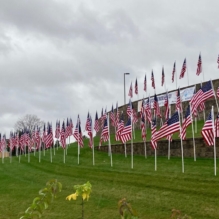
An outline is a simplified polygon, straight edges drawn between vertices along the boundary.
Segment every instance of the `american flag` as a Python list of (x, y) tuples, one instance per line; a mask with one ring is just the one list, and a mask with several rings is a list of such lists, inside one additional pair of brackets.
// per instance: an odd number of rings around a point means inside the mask
[(42, 137), (42, 141), (45, 145), (46, 135), (47, 135), (46, 130), (46, 126), (44, 122), (43, 134)]
[(60, 135), (60, 121), (56, 121), (56, 127), (55, 134), (55, 138), (59, 139)]
[(122, 143), (124, 143), (130, 140), (131, 140), (132, 136), (132, 125), (131, 118), (129, 118), (120, 135), (120, 140), (121, 138)]
[(151, 110), (150, 97), (148, 97), (146, 101), (145, 111), (147, 119), (151, 124), (152, 119), (151, 112)]
[(155, 112), (155, 116), (156, 115), (161, 118), (160, 108), (159, 105), (157, 96), (155, 93), (154, 98), (154, 103), (153, 107)]
[(167, 136), (166, 139), (171, 142), (172, 142), (172, 138), (173, 134), (171, 134)]
[(81, 128), (79, 115), (78, 114), (77, 124), (73, 134), (74, 137), (78, 143), (79, 146), (82, 147), (84, 146), (82, 133)]
[(217, 89), (217, 96), (219, 99), (219, 86)]
[(133, 114), (132, 123), (135, 124), (138, 122), (138, 117), (137, 113), (132, 105), (133, 110)]
[(162, 75), (161, 82), (161, 86), (165, 85), (164, 84), (165, 78), (164, 70), (164, 66), (162, 69)]
[(127, 108), (127, 114), (130, 118), (133, 114), (133, 112), (131, 99), (130, 98)]
[(141, 135), (144, 142), (146, 141), (146, 135), (145, 122), (145, 118), (143, 114), (141, 121)]
[(168, 93), (167, 93), (164, 101), (165, 111), (165, 118), (166, 120), (169, 119), (169, 104)]
[(145, 110), (146, 103), (144, 99), (142, 99), (142, 101), (140, 113), (140, 114), (141, 119), (144, 115), (145, 118), (145, 113), (146, 115)]
[(219, 137), (219, 112), (218, 114), (215, 121), (215, 137)]
[(108, 129), (107, 117), (104, 121), (104, 124), (101, 135), (100, 140), (99, 146), (101, 146), (102, 141), (104, 141), (105, 142), (109, 140), (109, 129), (108, 131), (109, 127)]
[(85, 131), (88, 131), (88, 126), (90, 126), (90, 121), (89, 120), (90, 116), (88, 111), (87, 118), (85, 125)]
[(165, 137), (176, 132), (180, 131), (180, 125), (178, 112), (179, 111), (175, 112), (169, 120), (165, 123), (164, 124), (156, 134), (156, 141)]
[(186, 58), (185, 58), (183, 63), (182, 68), (179, 79), (183, 78), (186, 71)]
[(202, 136), (203, 136), (204, 140), (208, 146), (214, 145), (214, 134), (213, 130), (214, 130), (213, 124), (214, 126), (212, 119), (212, 110), (209, 115), (207, 120), (206, 120), (201, 132)]
[(94, 130), (97, 132), (99, 132), (99, 124), (97, 111), (96, 110), (95, 121), (94, 126)]
[(71, 136), (73, 133), (72, 129), (73, 127), (73, 123), (71, 117), (69, 120), (67, 117), (66, 128), (65, 130), (66, 134), (66, 138)]
[(93, 144), (93, 140), (92, 125), (92, 120), (90, 115), (88, 115), (86, 123), (86, 128), (85, 126), (86, 129), (84, 130), (86, 130), (89, 137), (89, 147), (92, 148)]
[[(103, 109), (102, 107), (101, 115), (100, 120), (101, 118), (101, 128), (103, 128), (104, 122), (104, 121), (106, 118), (106, 113), (103, 113)], [(106, 111), (106, 110), (105, 109), (105, 111)]]
[(46, 148), (49, 148), (53, 143), (53, 137), (52, 128), (50, 123), (48, 123), (47, 128), (47, 133), (45, 141)]
[(146, 93), (147, 89), (147, 84), (146, 75), (145, 73), (144, 84), (144, 90)]
[(186, 128), (192, 123), (192, 119), (190, 109), (190, 105), (188, 105), (185, 115), (184, 120), (183, 118), (182, 128), (181, 137), (184, 141), (186, 138)]
[(152, 121), (151, 132), (151, 145), (154, 150), (157, 148), (157, 141), (155, 140), (156, 138), (156, 132), (157, 134), (156, 129), (156, 119), (155, 117)]
[(197, 66), (197, 70), (196, 75), (199, 75), (202, 71), (202, 63), (201, 54), (199, 54), (199, 56)]
[(133, 96), (132, 83), (132, 81), (130, 87), (128, 94), (128, 97), (129, 95), (131, 99)]
[[(73, 135), (73, 129), (74, 125), (73, 127), (73, 122), (71, 118), (69, 120), (69, 126), (70, 126), (69, 130), (70, 136)], [(59, 122), (59, 128), (60, 126), (60, 120)]]
[(199, 112), (203, 112), (205, 109), (205, 103), (203, 102), (201, 102), (199, 106)]
[(117, 127), (116, 136), (115, 137), (116, 141), (120, 141), (121, 139), (120, 140), (120, 135), (124, 128), (124, 122), (123, 113), (121, 113), (120, 120)]
[(199, 90), (193, 97), (190, 102), (191, 102), (192, 106), (192, 114), (196, 111), (200, 104), (204, 103), (206, 100), (214, 96), (214, 90), (212, 89), (212, 85), (211, 81), (207, 81), (209, 82), (206, 82), (204, 86), (201, 88)]
[(153, 69), (151, 75), (152, 86), (155, 90), (155, 81), (153, 71)]
[(214, 91), (212, 87), (212, 83), (211, 80), (207, 82), (206, 82), (204, 86), (202, 88), (203, 93), (202, 96), (202, 101), (200, 102), (203, 102), (210, 98), (214, 96)]
[(88, 122), (87, 126), (87, 130), (86, 131), (88, 132), (89, 140), (89, 147), (92, 148), (93, 146), (93, 140), (92, 125), (92, 120), (91, 116), (89, 116), (88, 120), (87, 124)]
[(201, 88), (197, 91), (199, 92), (194, 93), (194, 94), (190, 101), (191, 105), (191, 111), (193, 115), (196, 114), (197, 114), (197, 109), (199, 100), (200, 100), (203, 93), (202, 89)]
[(113, 104), (112, 106), (110, 116), (111, 121), (111, 125), (114, 126), (115, 126), (115, 118)]
[(176, 112), (178, 109), (181, 113), (182, 111), (181, 100), (180, 95), (180, 91), (178, 87), (177, 93), (177, 97), (176, 108)]
[(116, 109), (115, 122), (115, 127), (118, 127), (119, 119), (119, 114), (118, 105), (118, 101), (116, 105)]
[(38, 126), (35, 133), (36, 142), (36, 146), (38, 150), (40, 147), (41, 140), (40, 135), (40, 129)]
[(138, 84), (137, 79), (136, 77), (135, 86), (135, 94), (138, 94)]
[(219, 54), (218, 56), (217, 62), (218, 64), (218, 69), (219, 67)]
[(176, 62), (174, 62), (172, 74), (172, 84), (174, 82), (174, 78), (176, 70)]
[(63, 149), (64, 148), (66, 147), (66, 139), (65, 135), (66, 137), (65, 130), (65, 125), (64, 120), (63, 122), (60, 134), (60, 141)]

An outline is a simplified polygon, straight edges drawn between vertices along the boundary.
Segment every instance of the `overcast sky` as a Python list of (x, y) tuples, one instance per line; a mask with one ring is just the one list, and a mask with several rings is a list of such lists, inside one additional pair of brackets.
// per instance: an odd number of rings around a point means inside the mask
[[(119, 0), (115, 1), (99, 0), (80, 1), (66, 0), (0, 0), (0, 84), (1, 96), (0, 119), (0, 132), (8, 136), (10, 130), (13, 130), (15, 122), (26, 114), (34, 114), (46, 122), (51, 121), (55, 124), (56, 119), (62, 120), (71, 117), (75, 126), (78, 113), (82, 121), (82, 130), (88, 111), (94, 117), (96, 110), (100, 116), (102, 108), (109, 110), (118, 101), (119, 106), (124, 104), (124, 72), (130, 72), (130, 75), (126, 76), (126, 99), (128, 103), (127, 95), (131, 81), (134, 85), (136, 77), (139, 85), (139, 96), (134, 96), (133, 101), (146, 95), (143, 89), (144, 76), (147, 75), (148, 94), (154, 94), (151, 84), (151, 72), (153, 68), (157, 94), (164, 92), (165, 88), (161, 86), (162, 65), (164, 67), (166, 87), (169, 91), (176, 88), (176, 84), (171, 82), (171, 76), (174, 62), (175, 60), (178, 77), (185, 57), (186, 58), (190, 85), (203, 81), (203, 72), (205, 81), (218, 78), (219, 72), (217, 65), (217, 59), (219, 51), (219, 0), (177, 0), (150, 0)], [(203, 71), (200, 76), (196, 76), (197, 61), (200, 51), (202, 56)], [(177, 81), (181, 88), (188, 85), (187, 72), (184, 78)]]

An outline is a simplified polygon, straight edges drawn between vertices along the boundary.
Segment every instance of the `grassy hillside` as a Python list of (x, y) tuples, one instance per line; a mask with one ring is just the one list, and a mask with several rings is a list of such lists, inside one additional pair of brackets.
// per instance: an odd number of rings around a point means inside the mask
[(219, 214), (218, 205), (219, 189), (218, 176), (214, 177), (213, 163), (213, 159), (198, 159), (195, 163), (192, 158), (185, 159), (185, 174), (181, 173), (181, 158), (172, 158), (168, 161), (166, 157), (158, 157), (157, 164), (157, 172), (154, 171), (154, 157), (149, 157), (146, 159), (142, 156), (134, 156), (134, 169), (129, 168), (131, 160), (130, 155), (126, 158), (122, 155), (113, 154), (113, 167), (110, 166), (110, 159), (106, 153), (100, 152), (95, 152), (95, 166), (92, 165), (92, 151), (86, 146), (81, 151), (79, 166), (77, 163), (77, 146), (74, 144), (68, 148), (68, 153), (65, 164), (63, 164), (63, 149), (59, 148), (53, 156), (53, 162), (50, 161), (50, 150), (46, 151), (46, 155), (42, 157), (41, 164), (38, 160), (38, 153), (31, 155), (29, 164), (27, 158), (23, 155), (20, 163), (18, 157), (13, 157), (12, 163), (6, 157), (4, 164), (0, 163), (0, 219), (17, 219), (25, 209), (31, 204), (34, 197), (36, 197), (39, 190), (44, 187), (47, 181), (54, 178), (58, 179), (63, 185), (63, 190), (45, 213), (43, 218), (50, 219), (60, 219), (80, 218), (81, 212), (80, 201), (65, 201), (66, 196), (74, 192), (73, 187), (76, 184), (82, 184), (88, 181), (92, 184), (92, 193), (89, 201), (85, 203), (85, 219), (113, 219), (120, 218), (118, 212), (117, 203), (120, 199), (125, 197), (139, 213), (139, 218), (146, 219), (165, 219), (170, 218), (172, 208), (178, 209), (196, 219), (219, 219)]

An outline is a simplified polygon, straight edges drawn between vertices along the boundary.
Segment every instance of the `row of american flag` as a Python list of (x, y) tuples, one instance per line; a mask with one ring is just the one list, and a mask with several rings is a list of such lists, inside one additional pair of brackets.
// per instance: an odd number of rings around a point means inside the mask
[[(213, 88), (212, 81), (208, 81), (195, 92), (187, 107), (184, 116), (182, 119), (182, 128), (180, 121), (180, 114), (184, 115), (180, 96), (180, 89), (177, 90), (177, 101), (175, 107), (176, 112), (171, 117), (170, 112), (170, 107), (168, 99), (168, 92), (166, 95), (164, 106), (165, 110), (163, 116), (165, 121), (159, 130), (156, 130), (157, 118), (162, 119), (161, 111), (159, 105), (157, 95), (154, 95), (154, 99), (153, 106), (151, 106), (150, 97), (145, 98), (142, 102), (142, 105), (139, 117), (130, 100), (127, 106), (127, 124), (124, 123), (124, 112), (119, 112), (117, 103), (115, 111), (112, 106), (110, 113), (108, 113), (102, 109), (100, 118), (98, 118), (98, 113), (96, 112), (94, 125), (93, 125), (91, 115), (88, 113), (85, 125), (85, 131), (87, 131), (89, 138), (89, 146), (93, 148), (93, 129), (97, 132), (101, 132), (99, 145), (109, 140), (109, 128), (110, 124), (115, 127), (115, 140), (124, 143), (132, 139), (133, 124), (136, 124), (140, 117), (141, 121), (141, 132), (143, 141), (146, 141), (146, 122), (150, 124), (152, 136), (151, 137), (151, 144), (154, 149), (157, 147), (157, 141), (160, 139), (165, 137), (171, 141), (173, 133), (180, 131), (180, 137), (184, 140), (186, 137), (186, 129), (192, 122), (192, 116), (197, 117), (198, 113), (205, 109), (205, 101), (213, 97), (219, 97), (219, 87), (217, 90), (216, 96)], [(12, 151), (14, 147), (19, 147), (23, 151), (26, 145), (30, 149), (35, 146), (37, 149), (41, 148), (43, 142), (46, 148), (50, 148), (54, 142), (54, 138), (60, 141), (62, 147), (66, 148), (66, 141), (68, 137), (73, 136), (80, 147), (84, 146), (80, 119), (78, 114), (75, 130), (73, 131), (74, 126), (71, 118), (64, 121), (60, 125), (60, 121), (56, 121), (55, 133), (53, 135), (52, 124), (50, 123), (44, 124), (42, 132), (39, 127), (35, 127), (33, 131), (26, 129), (15, 133), (11, 132), (9, 140), (9, 146)], [(214, 127), (207, 125), (213, 116), (211, 114), (206, 121), (206, 123), (203, 128), (202, 133), (203, 137), (208, 145), (212, 144), (214, 136), (219, 137), (219, 117), (217, 116), (215, 123), (215, 135), (211, 134)], [(0, 134), (0, 151), (4, 151), (7, 146), (6, 136)]]
[[(201, 54), (199, 54), (197, 65), (196, 75), (198, 76), (201, 74), (202, 70), (202, 61)], [(187, 64), (186, 59), (185, 57), (182, 67), (179, 77), (179, 79), (180, 79), (184, 78), (185, 73), (187, 69)], [(176, 72), (176, 62), (174, 62), (171, 79), (173, 84), (174, 80), (175, 82)], [(161, 79), (161, 86), (164, 86), (165, 80), (165, 78), (164, 67), (162, 68)], [(155, 80), (153, 71), (152, 69), (151, 76), (151, 84), (153, 89), (155, 89)], [(146, 93), (147, 91), (147, 80), (146, 73), (144, 79), (144, 84), (143, 89)], [(131, 99), (133, 96), (133, 94), (132, 81), (129, 90), (128, 95)], [(135, 81), (134, 93), (137, 94), (138, 94), (138, 84), (137, 77)], [(219, 67), (219, 54), (217, 59), (218, 69)]]
[[(176, 132), (180, 132), (179, 136), (182, 140), (186, 140), (186, 128), (193, 123), (193, 117), (197, 117), (199, 112), (205, 111), (205, 102), (210, 98), (214, 97), (217, 102), (216, 96), (219, 98), (219, 87), (216, 94), (213, 88), (212, 81), (208, 81), (195, 92), (193, 96), (189, 102), (185, 112), (183, 112), (182, 104), (180, 96), (180, 89), (178, 89), (177, 94), (177, 101), (175, 105), (175, 112), (171, 117), (170, 112), (170, 107), (168, 99), (168, 92), (166, 95), (164, 106), (164, 114), (165, 122), (161, 126), (159, 130), (156, 130), (157, 122), (157, 118), (162, 119), (161, 111), (159, 106), (158, 99), (156, 93), (154, 96), (153, 106), (151, 106), (150, 97), (143, 99), (140, 113), (141, 125), (141, 133), (143, 141), (146, 141), (146, 120), (150, 124), (151, 130), (151, 145), (155, 150), (157, 147), (157, 141), (161, 139), (166, 137), (170, 141), (172, 141), (172, 135)], [(130, 99), (128, 104), (126, 113), (128, 117), (127, 123), (124, 125), (124, 117), (123, 112), (119, 112), (117, 107), (114, 115), (113, 106), (110, 113), (110, 117), (111, 123), (115, 128), (115, 140), (124, 143), (127, 141), (131, 140), (133, 130), (132, 125), (136, 123), (138, 120), (137, 114), (135, 110), (132, 106), (131, 99)], [(207, 145), (213, 145), (213, 137), (219, 137), (219, 117), (218, 115), (214, 123), (212, 120), (212, 113), (211, 111), (204, 125), (201, 133)], [(101, 134), (100, 146), (102, 141), (108, 141), (109, 135), (109, 126), (106, 113), (101, 116), (102, 131)], [(180, 115), (184, 115), (182, 119), (180, 121)], [(100, 127), (96, 128), (96, 131), (98, 131)], [(95, 124), (98, 126), (98, 123)]]

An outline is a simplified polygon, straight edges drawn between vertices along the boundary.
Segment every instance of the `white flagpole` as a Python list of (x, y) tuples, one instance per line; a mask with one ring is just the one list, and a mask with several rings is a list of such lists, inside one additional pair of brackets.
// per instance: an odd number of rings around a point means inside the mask
[[(65, 153), (66, 148), (63, 148), (63, 162), (65, 165), (65, 155), (66, 151)], [(65, 141), (66, 141), (66, 140), (65, 139)]]
[(213, 144), (214, 148), (214, 174), (216, 177), (216, 151), (215, 138), (215, 134), (214, 119), (214, 110), (213, 105), (211, 111), (212, 117), (212, 121), (213, 135), (213, 140), (214, 146)]
[(195, 117), (195, 133), (197, 133), (197, 117)]
[(181, 132), (180, 116), (180, 113), (178, 108), (179, 121), (180, 127), (180, 132), (181, 146), (182, 160), (182, 173), (184, 173), (184, 163), (183, 150), (183, 143), (181, 135), (182, 130)]
[(155, 147), (155, 171), (157, 171), (157, 152)]
[(111, 163), (111, 167), (113, 167), (112, 156), (111, 144), (110, 139), (110, 129), (109, 118), (109, 114), (108, 112), (107, 117), (108, 123), (107, 121), (108, 125), (108, 134), (109, 136), (108, 141), (108, 145), (109, 151), (108, 149), (110, 158)]
[[(78, 165), (80, 161), (79, 160), (80, 151), (79, 138), (79, 121), (78, 120), (80, 119), (77, 119), (77, 123), (78, 131)], [(67, 153), (67, 152), (66, 151), (66, 153)]]
[(52, 146), (50, 146), (50, 158), (52, 164)]
[(95, 160), (94, 147), (93, 134), (93, 120), (91, 123), (92, 139), (92, 148), (93, 162), (93, 167), (95, 164)]
[[(131, 169), (133, 169), (133, 140), (132, 131), (131, 134)], [(131, 127), (132, 125), (132, 116), (134, 115), (131, 115)]]
[(126, 143), (125, 141), (124, 145), (125, 155), (126, 158), (127, 156)]
[[(168, 160), (170, 160), (170, 145), (171, 141), (170, 143), (170, 138), (168, 138)], [(169, 116), (170, 119), (171, 116), (171, 105), (169, 104), (169, 100), (168, 91), (165, 92), (167, 92), (168, 100)]]
[[(157, 171), (157, 155), (156, 146), (155, 149), (155, 171)], [(154, 119), (155, 117), (156, 115), (154, 110), (154, 112)]]
[(193, 141), (194, 155), (194, 161), (196, 161), (196, 149), (195, 142), (194, 133), (193, 120), (191, 110), (191, 103), (189, 103), (190, 109), (190, 114), (192, 122), (192, 131)]

